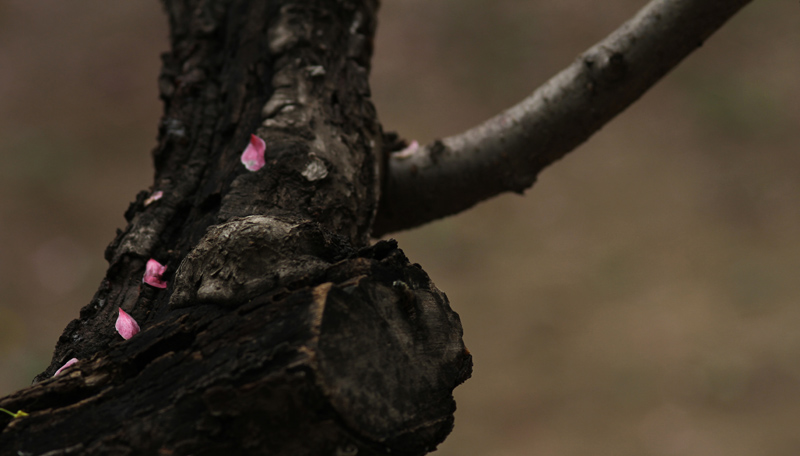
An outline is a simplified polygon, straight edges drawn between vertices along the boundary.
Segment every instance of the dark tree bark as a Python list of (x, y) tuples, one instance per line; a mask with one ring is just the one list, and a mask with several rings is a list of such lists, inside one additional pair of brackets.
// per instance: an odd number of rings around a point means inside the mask
[[(125, 214), (128, 224), (105, 251), (110, 267), (96, 295), (59, 338), (51, 365), (26, 389), (0, 400), (1, 408), (28, 413), (23, 418), (0, 417), (0, 455), (124, 454), (419, 455), (432, 450), (452, 430), (455, 405), (451, 391), (470, 376), (472, 360), (462, 341), (459, 317), (420, 267), (410, 263), (392, 240), (369, 245), (382, 187), (388, 190), (377, 229), (383, 232), (415, 225), (456, 212), (501, 191), (526, 189), (541, 169), (564, 155), (644, 92), (749, 0), (658, 0), (546, 86), (523, 105), (458, 138), (392, 156), (393, 167), (385, 164), (386, 151), (399, 151), (405, 144), (394, 135), (384, 135), (369, 98), (368, 76), (378, 0), (164, 0), (171, 28), (171, 51), (165, 54), (159, 84), (165, 107), (154, 157), (155, 177), (152, 192), (141, 192)], [(239, 160), (253, 132), (266, 141), (266, 166), (252, 173)], [(142, 284), (145, 265), (152, 257), (167, 266), (165, 290)], [(124, 341), (114, 330), (119, 307), (137, 319), (143, 331)], [(484, 180), (486, 163), (493, 165), (495, 184), (473, 192), (469, 187)], [(576, 113), (582, 113), (579, 132), (564, 136)], [(52, 379), (57, 369), (74, 357), (80, 361)], [(525, 157), (526, 147), (543, 146), (546, 153)], [(450, 188), (467, 167), (469, 180)], [(149, 198), (156, 190), (164, 193), (161, 200)], [(671, 39), (689, 27), (684, 40)]]
[[(462, 342), (459, 318), (418, 265), (411, 265), (393, 241), (368, 246), (369, 232), (377, 207), (383, 140), (369, 96), (368, 75), (378, 0), (322, 1), (164, 0), (171, 29), (171, 51), (165, 54), (159, 83), (165, 110), (154, 155), (155, 173), (154, 191), (164, 191), (163, 199), (148, 203), (149, 192), (141, 192), (125, 214), (129, 223), (106, 250), (109, 270), (96, 295), (59, 338), (51, 366), (36, 378), (36, 385), (0, 400), (0, 407), (28, 412), (27, 418), (0, 418), (2, 454), (289, 454), (422, 454), (434, 448), (453, 428), (453, 388), (471, 375), (471, 359)], [(266, 166), (255, 172), (246, 171), (239, 160), (252, 132), (267, 141)], [(146, 262), (152, 257), (167, 265), (167, 290), (141, 284)], [(114, 330), (119, 307), (137, 319), (143, 331), (125, 341)], [(53, 373), (71, 357), (80, 361), (52, 380)]]

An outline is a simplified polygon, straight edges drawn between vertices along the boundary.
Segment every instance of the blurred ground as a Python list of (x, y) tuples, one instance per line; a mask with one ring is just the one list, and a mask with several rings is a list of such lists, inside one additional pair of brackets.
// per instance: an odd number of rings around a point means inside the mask
[[(467, 344), (476, 359), (473, 378), (457, 389), (456, 428), (437, 455), (619, 455), (800, 455), (800, 212), (800, 76), (800, 8), (793, 2), (762, 0), (751, 5), (645, 97), (574, 153), (544, 172), (526, 196), (505, 195), (458, 216), (395, 237), (411, 259), (422, 264), (461, 315)], [(60, 332), (93, 294), (106, 268), (102, 253), (135, 193), (151, 184), (150, 155), (161, 110), (156, 88), (160, 52), (166, 49), (166, 22), (156, 1), (0, 0), (0, 396), (23, 387), (46, 366)], [(375, 102), (385, 127), (422, 142), (456, 133), (518, 101), (645, 4), (634, 0), (537, 2), (517, 0), (384, 0), (372, 78)]]

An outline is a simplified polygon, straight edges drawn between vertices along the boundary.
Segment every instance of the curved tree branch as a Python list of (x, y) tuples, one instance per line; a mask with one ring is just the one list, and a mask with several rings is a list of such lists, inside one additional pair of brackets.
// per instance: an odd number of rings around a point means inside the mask
[(605, 124), (635, 101), (751, 0), (654, 0), (609, 36), (582, 54), (574, 63), (551, 79), (519, 104), (465, 132), (419, 148), (390, 155), (383, 194), (373, 232), (374, 236), (418, 226), (436, 219), (461, 212), (479, 202), (507, 191), (522, 192), (534, 183), (539, 172), (585, 141)]

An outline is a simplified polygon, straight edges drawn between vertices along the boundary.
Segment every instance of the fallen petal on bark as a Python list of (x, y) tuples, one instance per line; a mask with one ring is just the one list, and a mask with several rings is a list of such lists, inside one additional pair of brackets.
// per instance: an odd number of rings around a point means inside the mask
[(142, 280), (147, 284), (157, 288), (167, 288), (167, 281), (162, 280), (162, 276), (167, 268), (154, 259), (150, 259), (146, 265), (146, 270)]
[(256, 171), (262, 168), (265, 164), (265, 149), (266, 145), (263, 139), (255, 135), (251, 135), (250, 142), (242, 154), (241, 161), (249, 171)]
[(140, 328), (137, 322), (128, 314), (119, 307), (119, 313), (118, 318), (115, 324), (115, 327), (119, 334), (125, 339), (129, 339), (140, 331)]
[(406, 148), (392, 154), (394, 158), (399, 159), (405, 159), (409, 158), (415, 154), (416, 154), (419, 149), (419, 143), (414, 139)]
[(53, 377), (57, 376), (65, 369), (71, 366), (77, 362), (78, 362), (78, 358), (73, 358), (69, 360), (61, 367), (54, 373)]
[(163, 196), (163, 191), (160, 190), (155, 192), (149, 197), (143, 203), (145, 207), (162, 198)]

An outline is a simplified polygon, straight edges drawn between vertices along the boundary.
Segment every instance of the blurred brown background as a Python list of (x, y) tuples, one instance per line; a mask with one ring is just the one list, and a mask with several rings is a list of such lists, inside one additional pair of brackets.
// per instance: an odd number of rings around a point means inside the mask
[[(576, 151), (544, 173), (526, 196), (505, 195), (464, 214), (397, 236), (410, 259), (423, 265), (460, 314), (475, 364), (474, 377), (457, 390), (456, 428), (438, 455), (720, 455), (800, 455), (800, 119), (800, 8), (795, 1), (759, 0), (745, 10), (638, 103)], [(166, 23), (157, 1), (0, 0), (0, 396), (23, 387), (46, 366), (60, 332), (90, 299), (106, 270), (102, 253), (135, 193), (151, 185), (150, 155), (161, 110), (156, 87), (160, 52), (167, 50)], [(372, 78), (376, 105), (385, 127), (422, 142), (460, 132), (519, 100), (634, 13), (645, 1), (384, 0)]]

